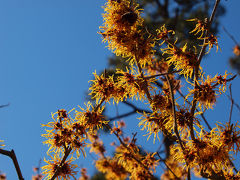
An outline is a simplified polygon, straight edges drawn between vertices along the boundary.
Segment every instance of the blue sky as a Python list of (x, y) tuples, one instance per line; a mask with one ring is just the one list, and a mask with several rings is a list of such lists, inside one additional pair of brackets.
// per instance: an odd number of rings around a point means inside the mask
[[(87, 1), (73, 0), (69, 1), (63, 0), (0, 0), (0, 104), (11, 104), (7, 107), (0, 109), (0, 139), (5, 140), (6, 149), (14, 149), (16, 153), (25, 179), (29, 179), (32, 175), (32, 167), (38, 164), (39, 159), (44, 157), (48, 148), (41, 143), (44, 139), (40, 136), (44, 132), (40, 124), (45, 124), (51, 120), (51, 113), (63, 108), (69, 110), (78, 106), (82, 106), (86, 101), (84, 97), (89, 86), (88, 81), (93, 77), (92, 74), (96, 69), (98, 73), (107, 66), (107, 58), (112, 53), (105, 48), (106, 44), (102, 44), (101, 36), (97, 32), (102, 23), (102, 19), (101, 15), (103, 11), (101, 7), (105, 2), (104, 0), (91, 0)], [(224, 73), (226, 69), (233, 72), (230, 68), (228, 63), (228, 59), (232, 54), (232, 49), (234, 44), (228, 36), (221, 30), (219, 37), (219, 44), (222, 50), (216, 54), (213, 49), (211, 56), (203, 60), (203, 66), (205, 70), (213, 75), (216, 73)], [(240, 41), (238, 18), (239, 14), (238, 10), (240, 2), (236, 0), (229, 1), (221, 1), (227, 7), (227, 13), (221, 22), (236, 39)], [(228, 118), (230, 104), (225, 95), (217, 102), (216, 111), (208, 111), (212, 126), (215, 121), (223, 121)], [(0, 170), (6, 173), (9, 180), (13, 180), (17, 177), (10, 158), (0, 155)], [(232, 86), (234, 97), (240, 103), (240, 97), (237, 95), (240, 85), (238, 76)], [(90, 156), (88, 160), (81, 160), (80, 166), (85, 166), (85, 164), (91, 169), (89, 161), (93, 161)], [(237, 120), (240, 112), (234, 111), (233, 120)], [(135, 130), (131, 129), (129, 133)]]

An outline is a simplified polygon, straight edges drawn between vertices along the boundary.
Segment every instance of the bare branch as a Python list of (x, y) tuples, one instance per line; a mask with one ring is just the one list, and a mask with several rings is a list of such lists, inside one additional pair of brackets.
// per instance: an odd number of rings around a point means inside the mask
[(154, 75), (145, 77), (145, 79), (149, 79), (154, 78), (159, 76), (163, 76), (166, 75), (180, 72), (180, 69), (179, 71), (175, 71), (164, 73)]
[(236, 40), (233, 35), (232, 35), (228, 32), (224, 26), (222, 26), (224, 31), (226, 32), (228, 36), (232, 39), (235, 44), (239, 46), (238, 42)]
[(16, 171), (18, 175), (19, 180), (24, 180), (23, 176), (22, 175), (21, 170), (16, 157), (15, 153), (13, 149), (10, 151), (5, 150), (1, 149), (0, 150), (0, 154), (6, 155), (7, 156), (11, 158), (14, 164)]
[(232, 114), (233, 108), (233, 100), (232, 95), (231, 84), (229, 85), (230, 95), (231, 105), (230, 109), (229, 118), (229, 126), (231, 123)]
[(50, 180), (54, 180), (58, 175), (62, 166), (65, 162), (72, 149), (73, 148), (69, 147), (65, 149), (65, 153), (63, 158), (60, 163), (57, 169), (54, 174)]
[(171, 82), (170, 81), (168, 76), (166, 74), (165, 78), (166, 77), (169, 87), (170, 94), (172, 103), (172, 110), (174, 121), (174, 131), (176, 135), (180, 145), (183, 151), (184, 151), (184, 147), (178, 131), (178, 126), (176, 117), (175, 102), (173, 91)]
[(10, 103), (7, 104), (1, 105), (0, 104), (0, 108), (2, 108), (6, 107), (10, 105)]
[(167, 168), (174, 176), (176, 180), (181, 180), (172, 170), (167, 164), (165, 160), (161, 157), (159, 153), (157, 151), (157, 154), (161, 161), (164, 162), (164, 163)]
[[(200, 115), (206, 124), (209, 130), (213, 130), (212, 129), (208, 122), (203, 113), (200, 114)], [(177, 91), (181, 97), (183, 97), (186, 103), (187, 102), (190, 106), (191, 104), (182, 93), (178, 90)], [(196, 109), (197, 112), (200, 112), (198, 111), (200, 110)]]
[[(194, 89), (196, 89), (198, 85), (197, 84), (199, 73), (199, 67), (204, 54), (205, 50), (207, 46), (206, 42), (206, 38), (205, 39), (204, 37), (204, 40), (202, 48), (199, 54), (197, 64), (195, 68), (194, 77)], [(205, 35), (205, 37), (206, 37), (209, 35), (209, 30), (214, 18), (216, 11), (217, 8), (220, 2), (220, 0), (216, 0), (215, 3), (214, 7), (209, 20), (208, 23), (208, 30)], [(197, 94), (196, 90), (194, 93), (194, 94), (192, 106), (192, 107), (190, 112), (193, 118), (194, 114), (194, 113), (196, 109), (197, 99), (196, 100)], [(190, 130), (193, 129), (193, 119), (192, 117), (190, 125), (191, 124)], [(194, 138), (193, 133), (191, 133), (191, 138), (193, 138)], [(191, 139), (193, 140), (195, 139)]]
[[(113, 132), (113, 133), (117, 138), (122, 146), (128, 150), (130, 152), (131, 150), (123, 141), (120, 136), (116, 132), (112, 131), (112, 128), (107, 124), (104, 125), (109, 129), (109, 130)], [(151, 177), (153, 177), (153, 174), (149, 171), (148, 167), (145, 166), (138, 158), (133, 155), (132, 154), (132, 158), (140, 165), (144, 168)], [(136, 135), (135, 133), (133, 136), (133, 140)]]
[[(232, 101), (233, 99), (233, 104), (236, 106), (239, 111), (240, 111), (240, 106), (236, 103), (235, 102), (233, 98)], [(231, 101), (231, 98), (228, 94), (227, 96)]]

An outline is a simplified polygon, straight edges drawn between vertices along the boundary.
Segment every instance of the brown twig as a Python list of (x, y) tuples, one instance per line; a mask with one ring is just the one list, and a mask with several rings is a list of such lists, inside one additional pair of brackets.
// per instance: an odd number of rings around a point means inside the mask
[(165, 76), (169, 86), (169, 88), (172, 104), (172, 110), (174, 121), (174, 131), (176, 135), (182, 150), (183, 152), (185, 148), (184, 147), (178, 131), (178, 126), (176, 116), (175, 101), (173, 92), (172, 85), (169, 79), (168, 75)]
[[(72, 150), (71, 146), (66, 147), (65, 145), (64, 147), (64, 155), (54, 174), (50, 180), (54, 180), (58, 175), (62, 166), (65, 162)], [(99, 104), (98, 104), (94, 107), (94, 111), (97, 111), (98, 109), (102, 104), (105, 100), (105, 98), (104, 98), (102, 99), (101, 100)]]
[(69, 147), (65, 149), (64, 157), (63, 158), (58, 166), (58, 167), (54, 174), (50, 180), (54, 180), (58, 175), (62, 166), (65, 162), (72, 149), (73, 148)]
[(181, 71), (179, 70), (180, 71), (175, 71), (164, 73), (154, 75), (145, 77), (145, 79), (149, 79), (154, 78), (160, 76), (164, 76), (170, 74), (177, 73)]
[[(179, 143), (182, 150), (183, 153), (185, 149), (185, 147), (184, 149), (183, 143), (179, 134), (178, 130), (178, 126), (176, 116), (175, 102), (174, 97), (172, 86), (171, 81), (169, 79), (168, 75), (165, 76), (169, 86), (169, 89), (171, 97), (172, 103), (172, 107), (174, 122), (174, 131), (177, 137)], [(188, 167), (188, 174), (187, 179), (190, 180), (191, 180), (190, 168)], [(187, 160), (186, 163), (188, 165)]]
[[(200, 114), (200, 115), (206, 124), (209, 130), (211, 131), (212, 129), (210, 125), (205, 117), (203, 113)], [(185, 101), (186, 102), (190, 105), (191, 105), (191, 104), (182, 93), (178, 90), (177, 91), (179, 94)], [(198, 111), (200, 110), (196, 109), (197, 112), (200, 112)]]
[(229, 126), (231, 123), (232, 116), (233, 106), (233, 100), (232, 96), (231, 83), (229, 86), (230, 96), (231, 104), (229, 116)]
[(224, 31), (227, 33), (227, 34), (233, 41), (238, 47), (239, 45), (237, 41), (234, 37), (234, 36), (229, 33), (224, 26), (222, 26)]
[(97, 111), (98, 109), (102, 104), (105, 100), (105, 98), (104, 98), (102, 99), (101, 100), (99, 104), (98, 104), (94, 107), (94, 111)]
[(148, 90), (147, 82), (145, 78), (140, 64), (138, 60), (136, 55), (135, 54), (135, 59), (137, 67), (138, 67), (138, 71), (140, 72), (141, 77), (144, 81), (144, 90), (150, 104), (152, 101), (152, 99), (150, 94)]
[[(197, 64), (195, 68), (194, 75), (194, 89), (197, 89), (198, 85), (197, 83), (199, 74), (199, 67), (205, 51), (207, 46), (206, 41), (207, 41), (205, 37), (204, 40), (203, 45), (199, 54)], [(220, 2), (220, 0), (216, 0), (215, 3), (214, 7), (209, 20), (208, 23), (208, 28), (206, 34), (205, 32), (205, 36), (206, 38), (209, 34), (209, 30), (212, 23), (218, 6)], [(194, 92), (192, 107), (190, 112), (192, 116), (193, 117), (195, 112), (197, 103), (197, 91)], [(194, 118), (191, 118), (190, 127), (190, 131), (192, 140), (196, 139), (195, 138), (193, 130), (193, 119)]]
[[(217, 8), (220, 2), (220, 0), (216, 0), (215, 3), (214, 7), (209, 20), (207, 26), (208, 29), (205, 36), (206, 38), (209, 34), (209, 31), (215, 15), (216, 13)], [(200, 65), (200, 63), (204, 54), (205, 50), (207, 46), (208, 45), (203, 45), (199, 55), (198, 58), (198, 65)], [(204, 40), (203, 44), (206, 44), (206, 40), (207, 41), (205, 37)]]
[[(233, 98), (232, 101), (233, 99), (233, 104), (236, 106), (239, 111), (240, 111), (240, 106), (236, 103), (235, 102)], [(228, 94), (227, 96), (231, 101), (231, 98)]]
[(0, 104), (0, 108), (2, 108), (6, 107), (10, 105), (10, 103), (7, 104), (1, 105)]
[(107, 120), (111, 121), (122, 118), (129, 116), (133, 114), (140, 113), (150, 113), (152, 112), (144, 109), (141, 109), (137, 107), (133, 104), (129, 102), (125, 101), (121, 102), (133, 108), (133, 110), (127, 113), (121, 114), (123, 115), (118, 115), (115, 117), (110, 118)]
[(181, 180), (172, 170), (167, 164), (165, 160), (161, 157), (159, 153), (157, 151), (157, 154), (161, 161), (164, 162), (164, 163), (167, 168), (174, 176), (176, 180)]
[(23, 176), (22, 175), (21, 170), (16, 157), (15, 153), (13, 149), (10, 151), (5, 150), (1, 149), (0, 150), (0, 154), (6, 155), (7, 156), (11, 158), (13, 162), (18, 176), (19, 180), (24, 180)]
[(151, 113), (151, 111), (145, 110), (137, 107), (133, 104), (127, 101), (125, 101), (121, 102), (131, 107), (137, 112), (142, 112)]
[[(107, 124), (104, 125), (112, 132), (114, 132), (113, 133), (117, 138), (122, 146), (128, 150), (130, 153), (131, 151), (131, 149), (126, 145), (118, 134), (119, 133), (117, 133), (113, 131), (112, 130), (112, 128)], [(153, 174), (151, 173), (150, 172), (148, 168), (149, 167), (147, 167), (137, 158), (133, 155), (131, 157), (140, 165), (144, 168), (151, 177), (153, 177)], [(136, 135), (135, 133), (134, 138)]]

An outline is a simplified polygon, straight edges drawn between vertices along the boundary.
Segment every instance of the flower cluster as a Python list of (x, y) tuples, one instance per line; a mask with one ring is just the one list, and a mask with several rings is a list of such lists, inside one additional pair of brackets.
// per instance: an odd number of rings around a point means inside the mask
[(193, 71), (197, 64), (197, 57), (196, 52), (187, 50), (187, 44), (186, 44), (181, 48), (176, 47), (175, 44), (168, 44), (168, 47), (164, 49), (162, 49), (163, 53), (168, 55), (167, 60), (168, 64), (171, 65), (175, 65), (173, 66), (177, 69), (175, 70), (180, 70), (180, 74), (183, 74), (186, 78), (190, 77), (191, 79), (193, 72)]
[[(203, 21), (196, 18), (195, 19), (191, 19), (187, 21), (193, 21), (197, 22), (195, 28), (189, 33), (194, 33), (195, 36), (199, 34), (200, 32), (200, 37), (199, 35), (198, 39), (203, 40), (204, 40), (204, 42), (202, 46), (207, 46), (207, 44), (209, 48), (207, 52), (208, 53), (209, 53), (213, 46), (214, 44), (216, 47), (218, 51), (219, 46), (218, 48), (218, 42), (217, 37), (210, 33), (209, 34), (209, 29), (207, 19), (206, 19)], [(203, 36), (204, 34), (208, 34), (204, 37)]]
[(227, 124), (226, 126), (218, 126), (210, 131), (211, 132), (207, 132), (200, 126), (201, 131), (197, 132), (197, 136), (195, 140), (186, 141), (185, 148), (183, 151), (179, 145), (179, 144), (174, 145), (171, 150), (172, 155), (177, 161), (189, 166), (194, 169), (194, 173), (199, 173), (199, 175), (204, 175), (210, 177), (212, 177), (217, 174), (220, 176), (226, 173), (230, 166), (232, 157), (230, 152), (236, 153), (239, 149), (239, 142), (240, 140), (238, 136), (240, 132), (238, 124), (232, 125)]
[[(205, 122), (209, 126), (203, 114), (208, 109), (213, 107), (217, 100), (218, 96), (227, 90), (227, 83), (236, 77), (228, 77), (232, 74), (225, 72), (225, 75), (206, 76), (200, 64), (207, 48), (209, 53), (214, 45), (218, 50), (218, 38), (209, 31), (212, 22), (198, 20), (197, 18), (188, 20), (196, 25), (190, 33), (197, 37), (199, 45), (182, 44), (178, 42), (178, 38), (173, 30), (168, 29), (166, 25), (162, 25), (156, 29), (155, 34), (149, 32), (141, 16), (141, 10), (135, 0), (107, 0), (104, 9), (104, 23), (100, 28), (103, 41), (108, 43), (108, 48), (117, 55), (129, 60), (126, 69), (116, 69), (112, 75), (94, 73), (94, 79), (90, 81), (89, 93), (94, 101), (86, 103), (86, 107), (71, 112), (61, 109), (52, 115), (53, 121), (43, 125), (46, 129), (46, 133), (41, 135), (47, 139), (43, 142), (49, 146), (48, 154), (51, 160), (44, 160), (48, 164), (42, 167), (45, 178), (69, 179), (76, 176), (77, 165), (73, 163), (82, 153), (84, 157), (87, 146), (98, 158), (94, 163), (97, 169), (104, 174), (106, 179), (154, 179), (154, 175), (160, 163), (164, 162), (167, 168), (162, 175), (162, 179), (185, 179), (193, 172), (199, 176), (212, 179), (233, 179), (239, 177), (239, 173), (233, 173), (234, 167), (232, 163), (233, 158), (240, 150), (239, 124), (231, 124), (231, 118), (227, 125), (218, 125), (208, 131), (203, 127), (200, 115)], [(160, 142), (163, 133), (166, 155), (165, 159), (162, 159), (158, 151), (154, 152), (143, 151), (136, 143), (136, 133), (131, 139), (126, 137), (123, 130), (126, 122), (120, 121), (111, 124), (103, 114), (105, 106), (112, 104), (122, 102), (131, 107), (133, 111), (111, 119), (114, 120), (135, 113), (139, 114), (139, 127), (145, 132), (148, 140), (152, 135), (155, 143), (157, 138)], [(112, 156), (107, 155), (107, 146), (99, 137), (99, 129), (103, 129), (118, 140), (120, 144), (112, 143), (116, 147), (115, 152)], [(140, 109), (127, 100), (140, 101), (147, 109)], [(186, 96), (181, 92), (185, 82), (189, 90)], [(88, 179), (85, 169), (81, 169), (81, 179)], [(237, 46), (234, 51), (237, 55)]]
[[(76, 154), (77, 159), (82, 153), (85, 157), (85, 153), (86, 141), (90, 135), (91, 137), (96, 133), (94, 132), (103, 126), (103, 125), (108, 123), (102, 114), (104, 107), (100, 107), (96, 109), (89, 102), (86, 106), (86, 109), (80, 107), (81, 111), (76, 110), (74, 115), (74, 119), (68, 114), (66, 110), (62, 109), (51, 115), (54, 121), (42, 126), (47, 127), (46, 134), (41, 135), (48, 139), (43, 143), (49, 146), (48, 154), (51, 158), (51, 160), (43, 160), (48, 164), (42, 167), (43, 173), (46, 177), (46, 179), (49, 179), (55, 175), (59, 179), (70, 179), (70, 177), (74, 177), (76, 175), (76, 171), (74, 169), (78, 166), (72, 163)], [(72, 157), (68, 160), (66, 160), (67, 155)], [(103, 152), (103, 149), (98, 151)], [(64, 162), (62, 159), (65, 157)]]
[(225, 75), (217, 75), (212, 78), (208, 75), (206, 78), (203, 73), (200, 80), (198, 82), (197, 80), (197, 85), (195, 89), (191, 90), (187, 97), (192, 95), (193, 94), (197, 95), (194, 97), (197, 99), (200, 108), (204, 107), (205, 108), (213, 108), (211, 107), (215, 104), (217, 97), (217, 95), (219, 95), (225, 92), (226, 90), (226, 84), (229, 79), (227, 79), (227, 76), (231, 75), (229, 73), (228, 75), (226, 71)]
[(104, 21), (104, 26), (100, 27), (104, 42), (108, 42), (109, 49), (113, 51), (116, 55), (128, 58), (130, 58), (131, 65), (136, 60), (140, 62), (143, 67), (153, 55), (154, 51), (153, 49), (154, 45), (154, 39), (150, 36), (149, 36), (144, 32), (143, 23), (143, 19), (140, 15), (141, 9), (138, 8), (139, 5), (134, 1), (125, 0), (117, 1), (108, 0), (104, 8), (105, 14), (103, 15)]

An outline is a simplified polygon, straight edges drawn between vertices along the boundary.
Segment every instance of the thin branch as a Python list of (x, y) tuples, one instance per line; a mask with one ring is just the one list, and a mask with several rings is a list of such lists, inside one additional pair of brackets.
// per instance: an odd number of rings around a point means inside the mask
[(175, 71), (164, 73), (154, 75), (145, 77), (145, 79), (149, 79), (154, 78), (160, 76), (164, 76), (170, 74), (177, 73), (181, 71), (179, 70), (180, 71)]
[(134, 109), (133, 111), (120, 115), (119, 115), (115, 117), (110, 118), (107, 120), (112, 121), (118, 119), (119, 119), (130, 116), (131, 115), (137, 113)]
[(97, 111), (98, 109), (102, 104), (105, 100), (105, 98), (101, 99), (100, 103), (95, 106), (94, 111)]
[[(72, 150), (71, 146), (66, 147), (65, 145), (64, 148), (64, 155), (54, 174), (50, 180), (54, 180), (58, 175), (60, 171), (63, 164), (64, 164)], [(104, 98), (98, 103), (100, 104), (98, 104), (94, 107), (94, 111), (97, 111), (105, 100), (105, 98)]]
[(174, 175), (176, 180), (180, 180), (180, 179), (171, 169), (167, 164), (165, 160), (161, 157), (159, 153), (157, 151), (157, 154), (161, 161), (164, 162), (165, 165), (170, 172)]
[(0, 150), (0, 154), (6, 155), (7, 156), (11, 158), (13, 162), (18, 176), (19, 180), (24, 180), (23, 176), (22, 175), (21, 170), (16, 157), (15, 153), (13, 149), (10, 151), (5, 150), (1, 149)]
[[(208, 122), (203, 113), (200, 114), (200, 115), (206, 124), (209, 130), (211, 131), (212, 129)], [(191, 104), (182, 93), (178, 90), (177, 91), (181, 97), (183, 97), (186, 103), (187, 102), (190, 106)], [(198, 111), (200, 110), (196, 109), (197, 112), (200, 112)]]
[[(233, 104), (236, 106), (239, 111), (240, 111), (240, 106), (236, 103), (235, 102), (232, 98), (233, 102)], [(231, 98), (228, 94), (227, 96), (231, 101)]]
[[(131, 150), (123, 141), (120, 136), (116, 132), (112, 131), (112, 128), (107, 124), (104, 125), (109, 129), (109, 130), (113, 132), (113, 133), (117, 138), (119, 141), (122, 146), (123, 144), (124, 149), (125, 148), (130, 152)], [(149, 167), (147, 167), (137, 158), (133, 155), (131, 157), (140, 165), (144, 168), (151, 177), (153, 177), (153, 174), (151, 173), (150, 172), (148, 168)], [(134, 136), (135, 138), (135, 135)]]
[[(216, 0), (215, 3), (214, 7), (209, 20), (208, 23), (208, 30), (205, 36), (206, 38), (209, 34), (209, 30), (213, 21), (214, 17), (216, 13), (217, 8), (220, 2), (220, 0)], [(205, 50), (207, 46), (208, 45), (203, 45), (199, 55), (198, 58), (198, 63), (200, 66), (200, 63), (204, 54)], [(206, 44), (206, 40), (207, 41), (205, 37), (204, 39), (204, 43), (202, 44)]]
[(168, 76), (167, 75), (165, 76), (169, 86), (169, 88), (172, 104), (172, 110), (174, 121), (174, 131), (176, 135), (182, 150), (184, 153), (184, 147), (178, 131), (178, 126), (176, 116), (175, 101), (173, 92), (172, 85), (170, 81)]
[(133, 107), (133, 110), (129, 112), (125, 113), (121, 115), (116, 115), (118, 116), (110, 118), (107, 120), (111, 121), (122, 118), (129, 116), (136, 113), (150, 113), (152, 112), (144, 109), (141, 109), (137, 107), (133, 104), (129, 102), (125, 101), (121, 102), (131, 107), (132, 109)]
[[(183, 143), (179, 134), (178, 130), (178, 126), (176, 116), (175, 103), (173, 91), (171, 82), (170, 81), (168, 75), (165, 76), (169, 86), (170, 95), (171, 95), (172, 104), (172, 108), (174, 120), (174, 131), (176, 135), (181, 148), (183, 153), (184, 153), (185, 147), (184, 149)], [(191, 180), (190, 168), (188, 168), (188, 176), (187, 176), (188, 178), (186, 179)], [(192, 133), (194, 133), (194, 131), (190, 129), (191, 138), (193, 138), (194, 136), (192, 137)], [(188, 165), (187, 161), (185, 161), (187, 165)]]
[(2, 108), (6, 107), (10, 105), (10, 103), (7, 104), (1, 105), (0, 104), (0, 108)]
[[(129, 102), (126, 101), (122, 102), (129, 106), (133, 108), (133, 111), (132, 111), (128, 113), (126, 113), (117, 117), (110, 118), (109, 120), (114, 120), (119, 118), (126, 117), (133, 114), (137, 112), (144, 113), (144, 112), (147, 113), (153, 113), (150, 111), (138, 108), (133, 104)], [(178, 140), (176, 139), (178, 138), (167, 131), (169, 130), (163, 129), (162, 130), (163, 134), (169, 138), (170, 139), (174, 141)]]
[(191, 178), (190, 167), (188, 165), (187, 174), (187, 179), (190, 180), (191, 180)]
[[(238, 75), (234, 75), (234, 76), (230, 78), (225, 80), (225, 82), (228, 82), (234, 80), (237, 76)], [(215, 87), (220, 84), (218, 82), (213, 85), (211, 86), (213, 87)]]
[(121, 102), (129, 106), (135, 110), (138, 109), (135, 105), (127, 101), (125, 101)]
[(151, 111), (150, 111), (136, 107), (135, 105), (127, 101), (125, 101), (121, 102), (131, 107), (137, 112), (142, 112), (151, 113)]
[(58, 175), (62, 166), (65, 162), (72, 149), (73, 148), (69, 147), (65, 149), (65, 153), (63, 158), (60, 163), (54, 174), (50, 180), (54, 180)]
[(159, 9), (162, 9), (162, 6), (160, 2), (158, 1), (160, 0), (155, 0), (156, 4), (158, 5)]
[(229, 85), (230, 95), (231, 105), (230, 109), (229, 118), (229, 125), (230, 125), (232, 117), (233, 105), (233, 100), (232, 95), (231, 84)]
[(222, 26), (224, 31), (225, 31), (228, 36), (232, 39), (235, 44), (239, 46), (238, 42), (236, 40), (233, 35), (232, 35), (228, 32), (224, 26)]
[[(197, 64), (195, 68), (194, 75), (194, 89), (196, 89), (198, 85), (197, 83), (198, 79), (199, 71), (199, 67), (202, 59), (204, 55), (205, 50), (207, 46), (206, 42), (206, 38), (204, 40), (202, 48), (199, 54)], [(212, 23), (218, 6), (220, 2), (220, 0), (216, 0), (215, 3), (214, 7), (209, 20), (208, 23), (208, 29), (205, 35), (205, 37), (206, 37), (209, 35), (209, 30)], [(195, 91), (194, 94), (192, 106), (190, 113), (191, 113), (192, 117), (194, 116), (194, 113), (196, 109), (197, 101), (197, 91)], [(191, 117), (190, 128), (190, 132), (191, 132), (193, 128), (193, 118), (192, 119)], [(196, 139), (195, 138), (194, 134), (192, 131), (191, 135), (192, 140)]]
[(144, 80), (144, 88), (143, 86), (146, 96), (147, 94), (147, 97), (150, 104), (152, 101), (151, 95), (150, 94), (148, 90), (147, 81), (145, 79), (141, 66), (138, 60), (136, 54), (135, 56), (135, 60), (139, 71), (142, 79)]

